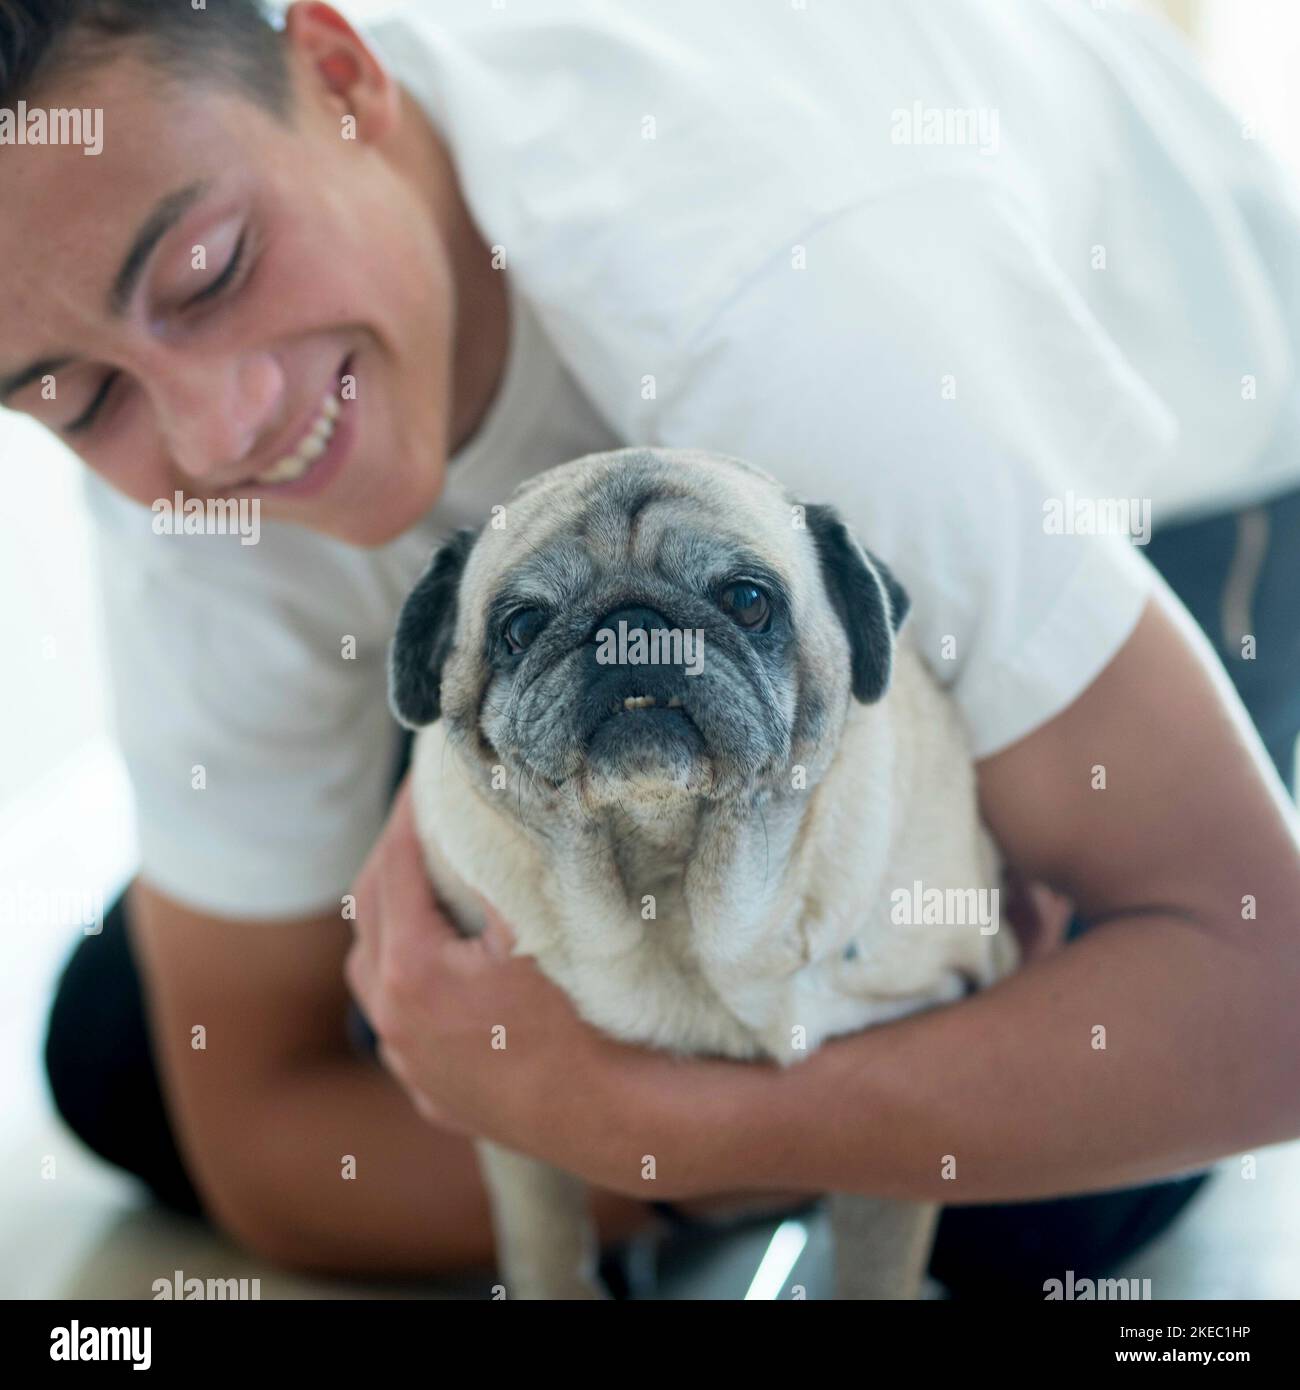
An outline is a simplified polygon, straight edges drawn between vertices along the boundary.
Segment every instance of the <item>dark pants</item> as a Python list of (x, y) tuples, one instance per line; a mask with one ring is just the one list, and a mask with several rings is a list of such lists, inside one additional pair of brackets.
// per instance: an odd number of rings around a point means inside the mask
[[(200, 1213), (201, 1205), (174, 1144), (147, 1032), (140, 983), (129, 945), (122, 902), (105, 917), (103, 932), (80, 941), (62, 975), (50, 1016), (45, 1057), (54, 1100), (66, 1122), (94, 1152), (145, 1181), (161, 1200), (185, 1212)], [(1300, 624), (1292, 619), (1294, 597), (1300, 588), (1300, 492), (1240, 518), (1229, 516), (1161, 532), (1146, 551), (1212, 639), (1289, 786), (1300, 719)], [(956, 1296), (1042, 1296), (1043, 1280), (1052, 1277), (1100, 1277), (1167, 1227), (1204, 1181), (1203, 1175), (1135, 1189), (1037, 1202), (948, 1208), (940, 1222), (930, 1270)], [(1241, 632), (1224, 630), (1225, 585), (1229, 588), (1228, 618), (1246, 613), (1246, 631), (1255, 637), (1254, 659), (1242, 660)], [(1243, 568), (1243, 557), (1257, 553), (1261, 527), (1266, 533), (1261, 566)]]

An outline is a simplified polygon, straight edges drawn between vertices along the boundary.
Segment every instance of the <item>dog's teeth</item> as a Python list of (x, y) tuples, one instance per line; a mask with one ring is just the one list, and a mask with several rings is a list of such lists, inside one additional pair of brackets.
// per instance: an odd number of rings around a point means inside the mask
[(637, 710), (652, 707), (656, 704), (655, 698), (647, 695), (635, 695), (624, 698), (623, 705), (624, 710)]

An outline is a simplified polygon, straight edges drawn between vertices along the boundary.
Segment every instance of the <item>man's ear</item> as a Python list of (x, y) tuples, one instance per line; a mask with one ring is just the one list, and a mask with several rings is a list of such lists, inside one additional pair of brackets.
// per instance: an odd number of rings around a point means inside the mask
[(452, 645), (457, 615), (459, 587), (467, 558), (478, 533), (465, 527), (457, 531), (437, 549), (425, 573), (404, 602), (389, 653), (389, 702), (397, 720), (408, 728), (417, 729), (435, 721), (441, 713), (440, 692), (442, 670)]
[(853, 696), (867, 704), (881, 698), (888, 687), (892, 669), (894, 638), (910, 608), (910, 598), (886, 566), (858, 543), (833, 507), (812, 503), (804, 508), (805, 520), (816, 546), (828, 595), (849, 639)]

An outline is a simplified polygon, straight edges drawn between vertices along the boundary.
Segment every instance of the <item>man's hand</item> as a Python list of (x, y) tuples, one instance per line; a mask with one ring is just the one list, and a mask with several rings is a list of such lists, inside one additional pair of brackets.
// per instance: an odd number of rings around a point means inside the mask
[[(694, 1162), (708, 1151), (694, 1124), (671, 1126), (631, 1100), (636, 1094), (680, 1093), (693, 1066), (664, 1054), (616, 1043), (580, 1019), (568, 998), (526, 957), (513, 956), (512, 931), (486, 902), (488, 926), (482, 938), (462, 938), (435, 901), (416, 833), (409, 784), (399, 794), (385, 830), (358, 878), (356, 936), (345, 967), (348, 984), (380, 1040), (379, 1055), (422, 1116), (443, 1128), (489, 1138), (550, 1161), (603, 1187), (645, 1201), (695, 1195), (690, 1215), (723, 1219), (757, 1211), (770, 1212), (807, 1195), (793, 1190), (702, 1193), (693, 1175)], [(757, 1078), (773, 1069), (757, 1064), (713, 1064), (700, 1073), (713, 1079), (719, 1065)]]
[(357, 933), (346, 966), (346, 980), (380, 1040), (380, 1057), (427, 1120), (472, 1136), (482, 1136), (549, 1159), (589, 1177), (599, 1168), (601, 1140), (615, 1122), (620, 1062), (636, 1050), (618, 1046), (581, 1020), (565, 994), (545, 977), (531, 959), (511, 955), (514, 937), (488, 906), (489, 927), (481, 938), (462, 938), (434, 900), (415, 829), (409, 785), (400, 792), (387, 825), (357, 881)]

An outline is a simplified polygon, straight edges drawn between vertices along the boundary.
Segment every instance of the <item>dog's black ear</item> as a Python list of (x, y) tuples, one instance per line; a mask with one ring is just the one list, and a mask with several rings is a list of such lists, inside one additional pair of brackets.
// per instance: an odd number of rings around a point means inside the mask
[(863, 703), (876, 701), (887, 691), (892, 669), (894, 637), (911, 607), (909, 598), (887, 566), (858, 543), (833, 507), (815, 504), (804, 507), (805, 522), (815, 541), (829, 598), (849, 638), (853, 695)]
[(403, 604), (389, 654), (389, 703), (399, 723), (414, 730), (436, 721), (441, 713), (440, 692), (442, 669), (451, 648), (456, 623), (459, 587), (465, 564), (478, 533), (470, 528), (459, 529), (437, 549), (427, 569)]

